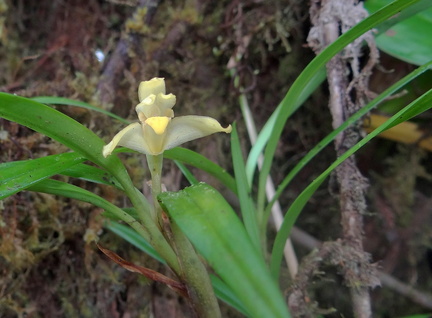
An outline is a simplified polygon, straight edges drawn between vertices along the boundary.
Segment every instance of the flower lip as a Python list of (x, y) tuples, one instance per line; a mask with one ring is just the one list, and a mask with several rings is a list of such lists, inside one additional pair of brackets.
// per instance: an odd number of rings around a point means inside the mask
[(171, 119), (171, 118), (164, 116), (155, 116), (147, 119), (144, 124), (149, 125), (154, 131), (157, 135), (161, 135), (165, 133), (167, 127)]

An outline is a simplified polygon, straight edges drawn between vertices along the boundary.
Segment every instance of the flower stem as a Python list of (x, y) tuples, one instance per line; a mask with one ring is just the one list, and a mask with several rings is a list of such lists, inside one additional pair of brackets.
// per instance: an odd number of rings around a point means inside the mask
[(128, 217), (123, 214), (120, 218), (126, 222), (148, 241), (167, 263), (174, 272), (180, 271), (180, 265), (176, 255), (169, 242), (165, 238), (160, 229), (152, 218), (148, 203), (142, 195), (133, 185), (128, 175), (117, 174), (116, 177), (122, 185), (127, 195), (136, 209), (140, 211), (140, 221), (137, 220), (132, 217)]
[(157, 196), (161, 193), (161, 180), (163, 161), (163, 154), (159, 155), (146, 155), (147, 159), (148, 166), (151, 174), (151, 189), (154, 208), (154, 215), (153, 216), (158, 223), (161, 228), (163, 223), (161, 215), (162, 211), (159, 204), (157, 200)]
[(207, 270), (184, 233), (180, 229), (175, 222), (171, 222), (171, 227), (176, 246), (174, 249), (177, 253), (182, 271), (182, 281), (186, 284), (190, 302), (197, 316), (201, 318), (220, 318), (221, 314), (217, 299), (214, 292)]
[(153, 201), (157, 220), (162, 232), (172, 247), (177, 256), (180, 267), (179, 271), (174, 270), (181, 280), (187, 287), (189, 300), (198, 317), (203, 318), (220, 318), (221, 314), (208, 273), (204, 265), (199, 258), (192, 245), (185, 235), (176, 224), (169, 219), (160, 206), (157, 197), (161, 192), (161, 177), (163, 162), (163, 155), (152, 156), (147, 154), (147, 160), (152, 179), (151, 184)]

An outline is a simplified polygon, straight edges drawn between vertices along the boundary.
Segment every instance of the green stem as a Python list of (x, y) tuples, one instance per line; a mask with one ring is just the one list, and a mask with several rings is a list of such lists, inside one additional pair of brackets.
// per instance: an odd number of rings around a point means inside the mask
[(171, 226), (173, 237), (175, 239), (176, 251), (182, 267), (182, 281), (186, 284), (191, 303), (198, 317), (203, 318), (220, 318), (221, 314), (217, 299), (214, 292), (209, 275), (204, 265), (195, 251), (192, 245), (176, 223), (172, 221)]
[(139, 212), (141, 222), (134, 220), (130, 223), (126, 222), (146, 239), (167, 263), (174, 272), (180, 272), (180, 266), (176, 254), (164, 236), (154, 220), (151, 211), (152, 211), (147, 200), (143, 196), (134, 186), (128, 174), (126, 173), (118, 173), (114, 175), (122, 185), (125, 192), (131, 201), (133, 205)]
[(151, 186), (153, 202), (154, 207), (156, 216), (156, 218), (161, 226), (161, 216), (162, 211), (157, 200), (157, 196), (161, 191), (161, 180), (163, 161), (163, 154), (158, 155), (146, 155), (147, 159), (148, 166), (151, 174)]
[(147, 160), (152, 179), (152, 195), (155, 208), (156, 217), (164, 235), (171, 245), (176, 254), (180, 266), (179, 270), (173, 269), (182, 281), (187, 287), (189, 300), (198, 317), (203, 318), (220, 318), (221, 315), (218, 303), (207, 271), (204, 265), (199, 258), (192, 245), (183, 232), (179, 229), (175, 223), (170, 222), (167, 218), (158, 202), (158, 196), (161, 192), (161, 178), (163, 162), (163, 155), (159, 155), (155, 156), (147, 155)]

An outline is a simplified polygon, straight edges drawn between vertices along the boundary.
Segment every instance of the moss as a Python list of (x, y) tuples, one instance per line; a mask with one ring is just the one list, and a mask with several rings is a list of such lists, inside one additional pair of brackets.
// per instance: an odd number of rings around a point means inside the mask
[(0, 43), (4, 45), (6, 45), (8, 41), (7, 34), (7, 29), (5, 24), (6, 20), (6, 15), (8, 10), (8, 6), (5, 1), (6, 0), (0, 0)]
[(148, 11), (146, 7), (139, 7), (135, 12), (132, 17), (133, 18), (128, 19), (125, 24), (126, 30), (127, 33), (134, 32), (134, 33), (143, 34), (143, 35), (148, 34), (151, 30), (145, 22), (146, 20), (146, 16)]

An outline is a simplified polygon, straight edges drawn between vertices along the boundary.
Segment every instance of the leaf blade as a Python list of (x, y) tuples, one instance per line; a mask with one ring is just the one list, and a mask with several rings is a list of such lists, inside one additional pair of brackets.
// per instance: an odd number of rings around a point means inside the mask
[(176, 148), (168, 150), (164, 152), (164, 158), (176, 160), (182, 163), (193, 166), (208, 173), (220, 181), (229, 189), (235, 193), (237, 193), (237, 188), (235, 179), (224, 169), (215, 163), (208, 159), (202, 155), (188, 149), (180, 147), (176, 147)]
[(396, 0), (387, 6), (379, 10), (359, 23), (347, 32), (343, 34), (334, 42), (328, 46), (318, 55), (312, 60), (294, 82), (281, 103), (280, 116), (277, 117), (264, 153), (264, 160), (262, 169), (259, 175), (258, 198), (258, 209), (261, 209), (260, 205), (263, 205), (265, 200), (265, 184), (270, 171), (279, 140), (288, 118), (296, 111), (299, 98), (303, 93), (311, 80), (327, 62), (347, 45), (360, 36), (369, 30), (384, 22), (397, 13), (408, 8), (422, 0)]
[[(134, 230), (129, 227), (114, 221), (109, 221), (104, 224), (104, 227), (108, 229), (131, 244), (160, 262), (165, 264), (165, 262), (148, 242)], [(217, 277), (211, 274), (210, 276), (212, 284), (214, 288), (216, 296), (220, 299), (236, 309), (240, 312), (246, 315), (246, 311), (243, 307), (241, 303), (233, 293), (229, 287)]]
[(77, 164), (68, 168), (61, 172), (61, 174), (67, 176), (71, 177), (76, 178), (90, 182), (112, 186), (116, 187), (118, 189), (123, 190), (123, 188), (116, 178), (106, 171), (96, 167), (81, 163), (82, 164)]
[(301, 211), (313, 194), (334, 169), (368, 142), (382, 132), (403, 122), (423, 112), (428, 109), (432, 108), (432, 88), (430, 90), (405, 107), (382, 125), (377, 128), (361, 140), (355, 145), (349, 149), (331, 165), (307, 187), (301, 193), (292, 204), (286, 213), (281, 227), (276, 236), (271, 257), (271, 271), (275, 279), (279, 276), (280, 266), (282, 259), (284, 246), (293, 225)]
[(241, 148), (239, 138), (235, 124), (234, 123), (231, 135), (231, 152), (237, 187), (237, 191), (239, 199), (243, 222), (249, 237), (258, 251), (261, 251), (260, 233), (259, 228), (257, 211), (254, 204), (251, 193), (251, 189), (246, 176), (245, 165), (241, 151)]
[(250, 317), (289, 317), (285, 303), (275, 282), (270, 275), (264, 261), (250, 240), (243, 225), (230, 206), (216, 190), (205, 184), (201, 183), (190, 187), (177, 193), (162, 193), (158, 197), (163, 207), (175, 221), (201, 254), (210, 264), (216, 272), (231, 289), (242, 303)]
[(60, 173), (72, 166), (79, 164), (85, 160), (80, 154), (74, 153), (62, 153), (64, 154), (53, 155), (31, 160), (16, 161), (0, 164), (0, 176), (1, 180), (0, 185), (0, 199), (3, 199), (27, 188), (43, 180)]
[(124, 167), (120, 160), (115, 156), (102, 157), (102, 149), (105, 144), (104, 141), (87, 128), (73, 119), (58, 111), (46, 105), (22, 97), (4, 93), (0, 93), (0, 117), (16, 122), (60, 142), (89, 160), (108, 170), (118, 178), (120, 182), (127, 182), (130, 180)]
[(61, 97), (45, 96), (38, 96), (36, 97), (32, 97), (31, 100), (41, 103), (46, 104), (68, 105), (82, 108), (87, 109), (101, 113), (119, 121), (126, 124), (130, 124), (130, 121), (118, 116), (113, 113), (87, 103), (66, 98)]
[(397, 82), (380, 94), (373, 100), (349, 118), (341, 125), (324, 138), (304, 156), (280, 183), (274, 196), (267, 206), (265, 214), (269, 216), (271, 208), (274, 203), (280, 196), (286, 188), (303, 167), (307, 165), (317, 154), (334, 140), (337, 135), (363, 116), (376, 107), (387, 98), (432, 68), (432, 61), (422, 66), (421, 66)]

